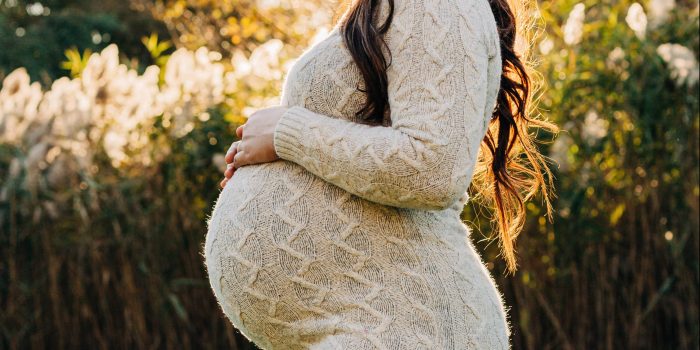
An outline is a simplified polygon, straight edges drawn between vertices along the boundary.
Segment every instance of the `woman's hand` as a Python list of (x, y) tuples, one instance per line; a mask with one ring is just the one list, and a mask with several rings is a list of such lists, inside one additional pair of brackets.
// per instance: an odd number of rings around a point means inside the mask
[(277, 154), (274, 148), (274, 130), (279, 120), (287, 109), (286, 107), (277, 106), (259, 110), (255, 112), (248, 118), (247, 122), (237, 128), (236, 133), (240, 141), (233, 142), (229, 149), (225, 158), (227, 165), (225, 176), (220, 185), (223, 188), (233, 175), (235, 170), (243, 166), (271, 162), (280, 159)]

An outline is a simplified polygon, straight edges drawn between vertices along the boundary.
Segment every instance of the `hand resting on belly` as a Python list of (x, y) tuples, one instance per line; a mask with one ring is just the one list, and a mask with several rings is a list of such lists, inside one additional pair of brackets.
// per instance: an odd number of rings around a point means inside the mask
[(219, 185), (224, 188), (233, 175), (236, 169), (246, 165), (258, 164), (263, 163), (272, 162), (280, 159), (275, 150), (274, 145), (274, 133), (277, 123), (287, 109), (286, 107), (278, 106), (260, 109), (252, 114), (247, 121), (236, 129), (236, 133), (240, 141), (233, 142), (227, 153), (225, 160), (227, 164), (227, 169), (224, 174), (224, 178)]

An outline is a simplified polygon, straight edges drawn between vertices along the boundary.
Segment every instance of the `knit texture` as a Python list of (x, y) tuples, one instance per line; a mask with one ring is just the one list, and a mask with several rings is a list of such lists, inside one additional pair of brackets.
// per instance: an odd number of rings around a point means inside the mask
[[(325, 39), (307, 49), (286, 74), (281, 100), (289, 108), (276, 127), (273, 145), (282, 160), (239, 168), (221, 193), (210, 219), (204, 252), (211, 285), (223, 311), (237, 329), (264, 349), (509, 349), (509, 324), (500, 292), (470, 240), (470, 230), (460, 219), (480, 146), (494, 108), (502, 70), (497, 26), (487, 0), (395, 0), (395, 16), (386, 38), (392, 61), (387, 73), (390, 111), (382, 125), (361, 125), (354, 115), (366, 102), (362, 78), (336, 26)], [(377, 21), (383, 22), (389, 11), (384, 0)]]

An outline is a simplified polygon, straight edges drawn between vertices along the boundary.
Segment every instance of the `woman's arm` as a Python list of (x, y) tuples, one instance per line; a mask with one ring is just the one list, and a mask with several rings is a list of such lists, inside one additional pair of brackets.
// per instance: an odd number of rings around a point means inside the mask
[(483, 11), (478, 11), (471, 1), (466, 1), (468, 9), (453, 7), (446, 1), (407, 1), (398, 8), (387, 42), (392, 53), (392, 64), (387, 72), (392, 125), (388, 127), (364, 125), (319, 114), (299, 106), (290, 107), (281, 117), (274, 132), (274, 147), (279, 157), (297, 163), (323, 179), (365, 199), (391, 206), (434, 210), (447, 208), (467, 191), (478, 152), (488, 121), (484, 108), (492, 107), (487, 100), (487, 69), (490, 51), (484, 39)]

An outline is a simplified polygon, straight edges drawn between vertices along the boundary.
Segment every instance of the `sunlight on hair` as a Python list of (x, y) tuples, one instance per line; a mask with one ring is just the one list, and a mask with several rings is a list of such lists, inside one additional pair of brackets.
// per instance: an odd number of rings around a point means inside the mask
[[(512, 97), (508, 98), (514, 119), (514, 125), (508, 136), (509, 144), (517, 137), (512, 149), (506, 152), (505, 169), (506, 179), (496, 180), (505, 175), (501, 171), (497, 174), (492, 170), (495, 163), (491, 143), (495, 143), (495, 135), (499, 135), (501, 124), (500, 117), (492, 120), (487, 135), (482, 143), (478, 162), (475, 168), (471, 187), (476, 193), (473, 197), (477, 203), (489, 208), (493, 208), (493, 215), (489, 217), (493, 227), (491, 241), (498, 240), (501, 256), (506, 260), (507, 272), (513, 273), (517, 270), (515, 242), (525, 224), (527, 211), (524, 204), (541, 191), (549, 221), (553, 221), (553, 211), (551, 200), (555, 197), (553, 177), (544, 155), (540, 154), (536, 146), (538, 133), (531, 133), (530, 129), (543, 129), (555, 134), (560, 130), (557, 125), (543, 118), (537, 107), (537, 103), (543, 93), (544, 80), (542, 76), (535, 68), (538, 64), (534, 48), (537, 44), (537, 40), (544, 30), (537, 2), (524, 0), (508, 0), (515, 19), (516, 33), (513, 51), (522, 64), (527, 76), (526, 82), (512, 66), (503, 71), (516, 87), (515, 91), (524, 99), (524, 111), (520, 111)], [(523, 83), (524, 89), (517, 87)]]

